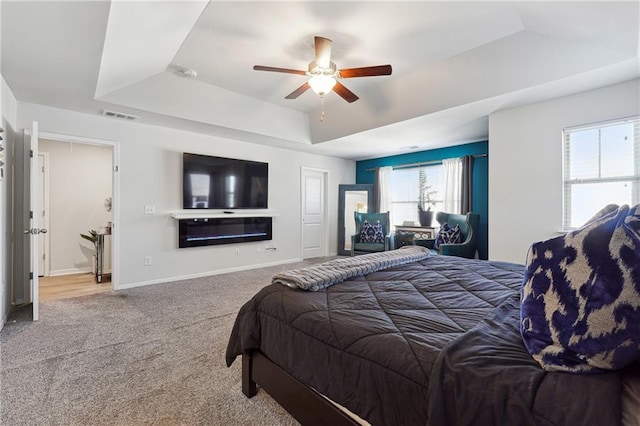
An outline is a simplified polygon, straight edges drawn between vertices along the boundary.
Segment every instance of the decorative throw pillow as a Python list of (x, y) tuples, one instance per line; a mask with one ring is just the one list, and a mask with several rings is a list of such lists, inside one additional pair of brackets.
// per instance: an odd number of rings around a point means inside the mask
[(535, 360), (546, 370), (582, 373), (594, 373), (622, 368), (640, 358), (640, 204), (633, 207), (608, 205), (581, 228), (562, 236), (533, 244), (529, 250), (522, 292), (520, 328), (524, 344)]
[(441, 227), (438, 233), (434, 244), (434, 248), (438, 249), (441, 244), (456, 244), (461, 243), (462, 238), (460, 230), (459, 225), (456, 225), (453, 229), (445, 222)]
[(382, 225), (378, 220), (373, 226), (368, 220), (364, 220), (360, 235), (360, 242), (365, 243), (384, 243), (384, 235)]

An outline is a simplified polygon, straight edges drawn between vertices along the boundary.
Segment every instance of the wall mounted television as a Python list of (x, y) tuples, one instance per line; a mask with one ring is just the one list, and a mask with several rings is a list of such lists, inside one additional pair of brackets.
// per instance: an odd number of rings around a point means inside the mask
[(183, 153), (183, 209), (268, 209), (268, 163), (187, 153)]

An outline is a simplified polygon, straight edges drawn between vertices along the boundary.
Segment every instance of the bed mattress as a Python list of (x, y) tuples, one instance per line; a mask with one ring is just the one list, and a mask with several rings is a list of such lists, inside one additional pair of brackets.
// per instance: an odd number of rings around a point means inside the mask
[(579, 415), (580, 424), (620, 424), (620, 379), (617, 372), (596, 377), (544, 372), (531, 358), (522, 343), (518, 327), (519, 295), (524, 269), (522, 265), (432, 255), (426, 259), (356, 277), (316, 292), (303, 291), (278, 284), (267, 286), (243, 306), (238, 315), (227, 350), (227, 365), (244, 352), (258, 350), (302, 382), (344, 406), (372, 424), (397, 425), (434, 424), (477, 424), (478, 419), (493, 424), (568, 424)]

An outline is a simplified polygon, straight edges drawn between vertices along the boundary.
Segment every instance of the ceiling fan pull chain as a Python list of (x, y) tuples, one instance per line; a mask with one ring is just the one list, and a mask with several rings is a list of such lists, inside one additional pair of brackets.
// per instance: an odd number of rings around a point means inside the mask
[(324, 108), (324, 97), (322, 96), (320, 96), (321, 102), (321, 114), (320, 121), (323, 122), (324, 120), (325, 113)]

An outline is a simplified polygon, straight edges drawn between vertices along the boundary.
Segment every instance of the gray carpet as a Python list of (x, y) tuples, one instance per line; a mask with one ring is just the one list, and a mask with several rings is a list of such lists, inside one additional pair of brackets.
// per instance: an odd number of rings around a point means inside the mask
[(225, 366), (224, 354), (232, 325), (240, 306), (270, 281), (272, 274), (323, 260), (319, 259), (305, 262), (75, 298), (44, 302), (40, 309), (40, 321), (34, 323), (26, 320), (24, 312), (17, 311), (1, 332), (0, 363), (0, 423), (4, 425), (129, 425), (152, 424), (164, 425), (185, 424), (208, 425), (296, 425), (296, 421), (263, 391), (250, 400), (241, 393), (239, 358), (230, 369)]

